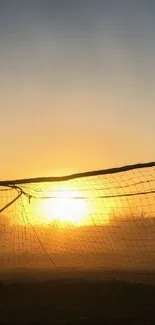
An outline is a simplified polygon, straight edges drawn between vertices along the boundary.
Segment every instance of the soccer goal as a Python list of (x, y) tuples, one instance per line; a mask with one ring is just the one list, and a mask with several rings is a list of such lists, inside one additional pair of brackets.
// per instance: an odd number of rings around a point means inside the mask
[(0, 181), (0, 270), (23, 268), (44, 268), (59, 272), (70, 269), (83, 270), (108, 269), (155, 268), (155, 162), (151, 163), (140, 164), (76, 174), (60, 177), (37, 178), (6, 181)]

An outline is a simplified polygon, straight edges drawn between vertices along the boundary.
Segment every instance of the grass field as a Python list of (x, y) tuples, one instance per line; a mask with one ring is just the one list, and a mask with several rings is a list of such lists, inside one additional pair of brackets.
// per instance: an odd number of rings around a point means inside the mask
[(155, 324), (155, 277), (154, 273), (144, 273), (116, 272), (108, 273), (110, 272), (91, 274), (87, 277), (82, 274), (78, 278), (76, 274), (69, 274), (62, 279), (50, 279), (50, 272), (38, 273), (32, 272), (32, 276), (22, 280), (22, 275), (19, 275), (21, 271), (14, 274), (14, 278), (8, 275), (5, 280), (1, 280), (0, 287), (0, 324), (71, 324), (108, 324), (112, 325), (119, 324)]

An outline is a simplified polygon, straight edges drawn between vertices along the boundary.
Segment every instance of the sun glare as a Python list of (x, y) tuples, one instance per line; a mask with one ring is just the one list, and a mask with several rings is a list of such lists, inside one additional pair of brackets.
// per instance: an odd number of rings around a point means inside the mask
[(56, 185), (56, 187), (51, 189), (48, 188), (42, 193), (40, 198), (33, 200), (29, 208), (31, 212), (30, 213), (32, 216), (31, 223), (39, 225), (49, 225), (56, 224), (63, 228), (66, 225), (78, 226), (91, 225), (97, 225), (106, 224), (110, 222), (112, 214), (112, 208), (115, 203), (111, 200), (103, 200), (100, 198), (96, 198), (92, 197), (88, 198), (83, 197), (83, 192), (78, 189), (67, 186), (60, 186)]
[[(52, 192), (52, 197), (44, 200), (40, 203), (39, 208), (41, 215), (41, 219), (46, 223), (50, 223), (56, 221), (60, 223), (69, 223), (73, 225), (81, 225), (85, 223), (85, 220), (88, 215), (88, 211), (86, 202), (85, 200), (80, 198), (81, 196), (79, 191), (69, 191), (65, 190), (63, 191), (57, 191), (53, 193)], [(49, 196), (51, 196), (50, 194), (49, 192)]]

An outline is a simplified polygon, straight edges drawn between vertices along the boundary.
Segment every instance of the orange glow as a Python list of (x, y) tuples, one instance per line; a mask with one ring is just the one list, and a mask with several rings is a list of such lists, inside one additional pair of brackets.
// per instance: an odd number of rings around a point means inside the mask
[(48, 222), (50, 222), (56, 220), (62, 223), (67, 222), (71, 223), (73, 225), (79, 225), (83, 224), (88, 213), (88, 212), (85, 200), (74, 198), (75, 194), (76, 194), (77, 198), (79, 193), (75, 193), (75, 191), (69, 198), (67, 191), (62, 193), (64, 194), (63, 195), (59, 195), (53, 199), (47, 199), (46, 201), (42, 202), (43, 208), (44, 219)]
[(81, 195), (80, 191), (69, 190), (69, 191), (60, 189), (62, 190), (61, 191), (57, 190), (51, 193), (50, 190), (48, 194), (49, 198), (41, 200), (37, 200), (36, 204), (33, 207), (33, 214), (37, 215), (37, 222), (41, 224), (49, 224), (53, 222), (57, 222), (60, 226), (61, 225), (65, 223), (69, 223), (73, 225), (83, 225), (88, 217), (89, 212), (88, 209), (87, 203), (85, 199), (81, 199), (82, 195)]
[[(77, 226), (94, 225), (98, 225), (102, 224), (109, 223), (112, 217), (114, 204), (113, 199), (109, 200), (96, 197), (95, 193), (87, 193), (83, 194), (83, 191), (77, 188), (78, 185), (71, 186), (67, 184), (60, 185), (56, 184), (50, 188), (47, 186), (45, 190), (40, 194), (40, 198), (32, 199), (30, 206), (26, 200), (27, 211), (30, 218), (32, 224), (40, 225), (42, 226), (56, 224), (60, 227), (64, 227), (68, 225)], [(117, 213), (116, 208), (115, 210), (115, 216)]]

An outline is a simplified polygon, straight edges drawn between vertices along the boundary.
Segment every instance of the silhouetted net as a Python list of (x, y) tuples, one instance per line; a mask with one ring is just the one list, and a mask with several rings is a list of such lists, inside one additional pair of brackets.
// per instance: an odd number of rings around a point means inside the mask
[(0, 270), (14, 270), (18, 268), (29, 268), (48, 269), (59, 274), (66, 270), (89, 270), (142, 269), (155, 269), (155, 167), (146, 164), (146, 167), (139, 168), (131, 166), (125, 171), (121, 169), (104, 174), (96, 173), (85, 174), (62, 181), (32, 181), (28, 183), (21, 183), (0, 182)]

